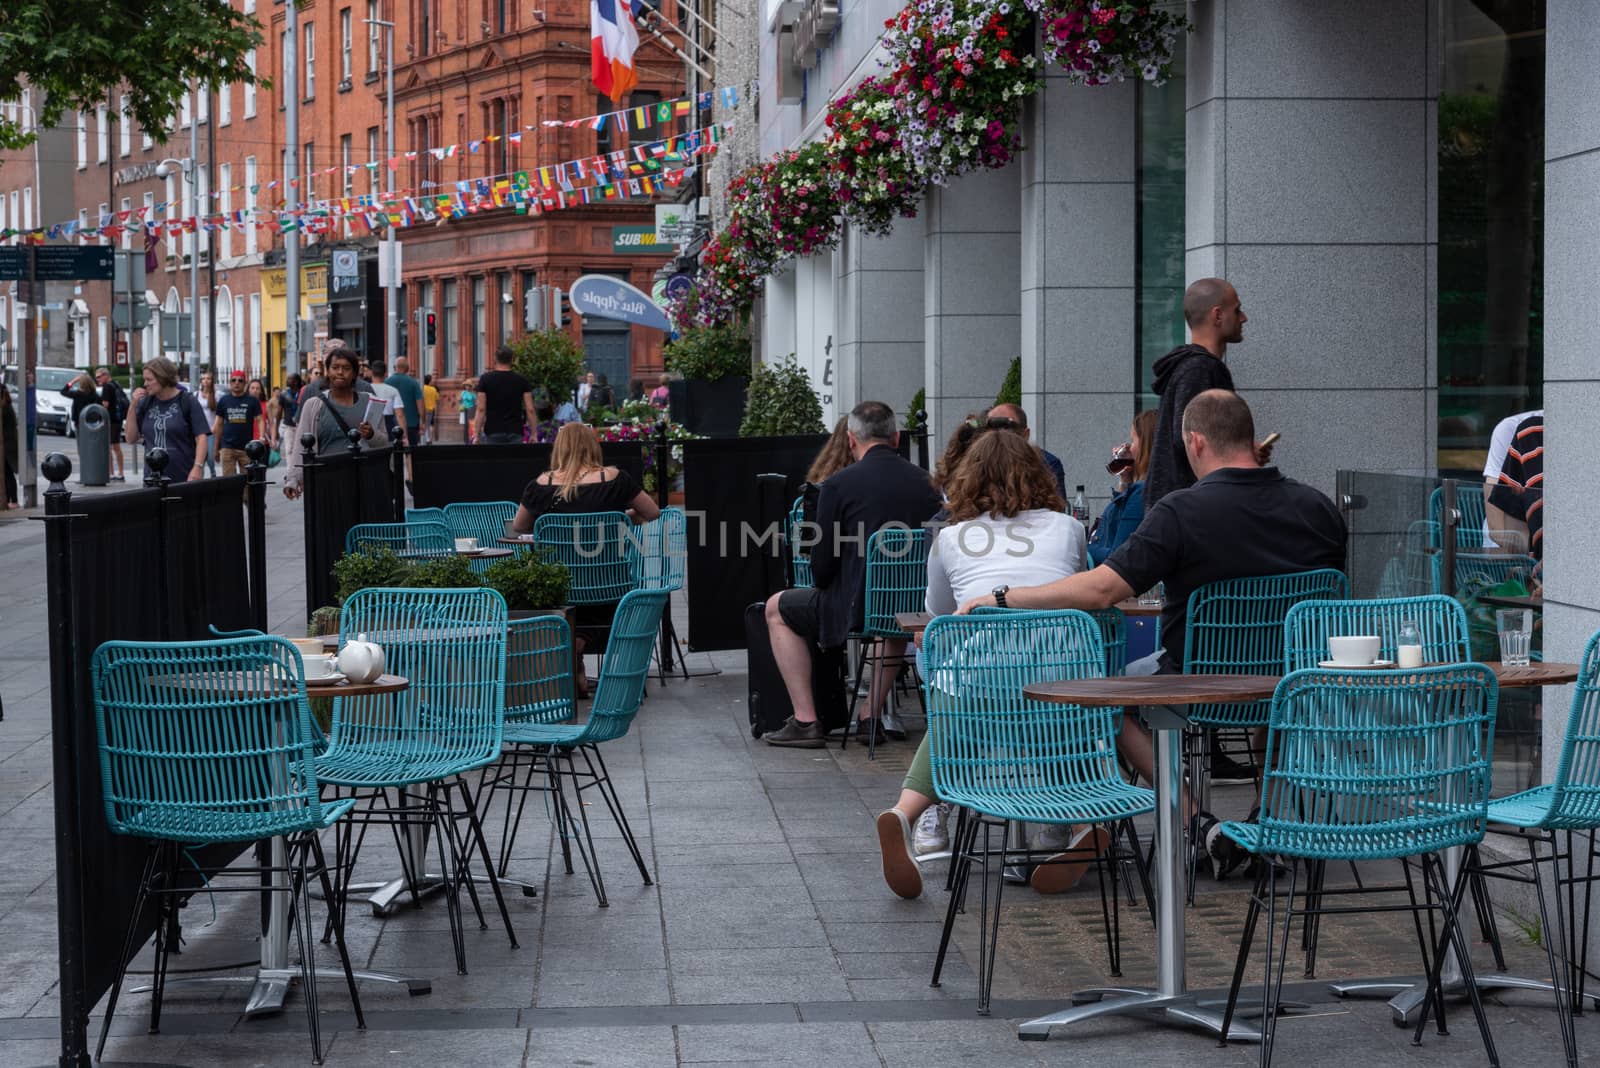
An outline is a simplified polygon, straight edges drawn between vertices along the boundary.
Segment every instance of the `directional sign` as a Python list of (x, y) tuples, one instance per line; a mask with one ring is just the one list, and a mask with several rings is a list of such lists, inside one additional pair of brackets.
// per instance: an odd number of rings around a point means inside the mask
[(648, 294), (627, 283), (608, 276), (591, 274), (582, 276), (573, 283), (570, 294), (573, 309), (580, 315), (610, 318), (670, 332), (671, 326), (665, 315)]
[(0, 280), (25, 280), (29, 274), (28, 258), (30, 253), (36, 258), (34, 269), (36, 278), (41, 281), (100, 280), (112, 280), (114, 273), (115, 248), (94, 246), (43, 245), (0, 248)]

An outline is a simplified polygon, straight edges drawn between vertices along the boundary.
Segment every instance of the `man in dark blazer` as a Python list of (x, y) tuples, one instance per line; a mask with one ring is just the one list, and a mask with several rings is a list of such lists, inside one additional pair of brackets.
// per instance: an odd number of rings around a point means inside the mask
[[(861, 624), (865, 584), (867, 539), (881, 528), (896, 524), (915, 529), (930, 520), (942, 503), (926, 472), (902, 458), (896, 450), (899, 436), (892, 410), (881, 402), (865, 401), (849, 412), (847, 431), (854, 462), (822, 483), (817, 506), (818, 543), (810, 551), (814, 587), (784, 591), (767, 600), (766, 614), (772, 650), (795, 711), (783, 727), (763, 736), (770, 745), (818, 749), (825, 744), (825, 731), (817, 718), (811, 686), (812, 650), (843, 647), (850, 632)], [(887, 678), (874, 678), (867, 710), (862, 714), (857, 730), (882, 732), (877, 707), (887, 689)], [(889, 662), (904, 650), (885, 649)], [(886, 676), (894, 669), (880, 662), (879, 674)]]

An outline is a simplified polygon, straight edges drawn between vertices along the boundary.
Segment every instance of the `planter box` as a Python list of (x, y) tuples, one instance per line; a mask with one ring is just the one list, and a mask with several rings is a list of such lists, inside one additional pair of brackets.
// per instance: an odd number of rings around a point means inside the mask
[(695, 379), (669, 382), (670, 417), (694, 434), (710, 437), (736, 437), (744, 414), (749, 379), (744, 376), (731, 376), (712, 381)]

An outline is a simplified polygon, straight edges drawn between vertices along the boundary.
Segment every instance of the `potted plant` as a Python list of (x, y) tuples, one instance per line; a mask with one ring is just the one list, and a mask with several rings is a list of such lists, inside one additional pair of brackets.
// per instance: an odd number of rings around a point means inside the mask
[(741, 325), (728, 324), (690, 329), (663, 349), (665, 368), (683, 379), (669, 383), (670, 409), (674, 420), (695, 435), (730, 437), (737, 433), (745, 409), (745, 396), (751, 370), (751, 344)]
[(529, 381), (536, 393), (548, 397), (557, 407), (573, 398), (575, 387), (582, 372), (585, 356), (583, 348), (563, 330), (551, 329), (531, 332), (510, 343), (513, 356), (513, 369)]
[(792, 435), (825, 433), (821, 406), (807, 373), (790, 354), (783, 362), (759, 365), (751, 379), (744, 418), (739, 428), (740, 437)]

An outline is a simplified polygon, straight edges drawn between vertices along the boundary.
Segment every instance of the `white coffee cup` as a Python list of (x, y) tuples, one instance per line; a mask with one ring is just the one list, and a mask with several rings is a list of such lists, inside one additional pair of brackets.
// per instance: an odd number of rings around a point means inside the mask
[(455, 548), (457, 552), (470, 552), (478, 549), (478, 543), (476, 537), (462, 537), (454, 539)]
[(1331, 658), (1336, 664), (1352, 666), (1369, 666), (1376, 660), (1381, 648), (1381, 640), (1379, 636), (1330, 636), (1329, 643)]
[(305, 667), (305, 678), (310, 679), (316, 679), (326, 677), (333, 673), (333, 658), (330, 654), (321, 653), (312, 655), (302, 655)]

